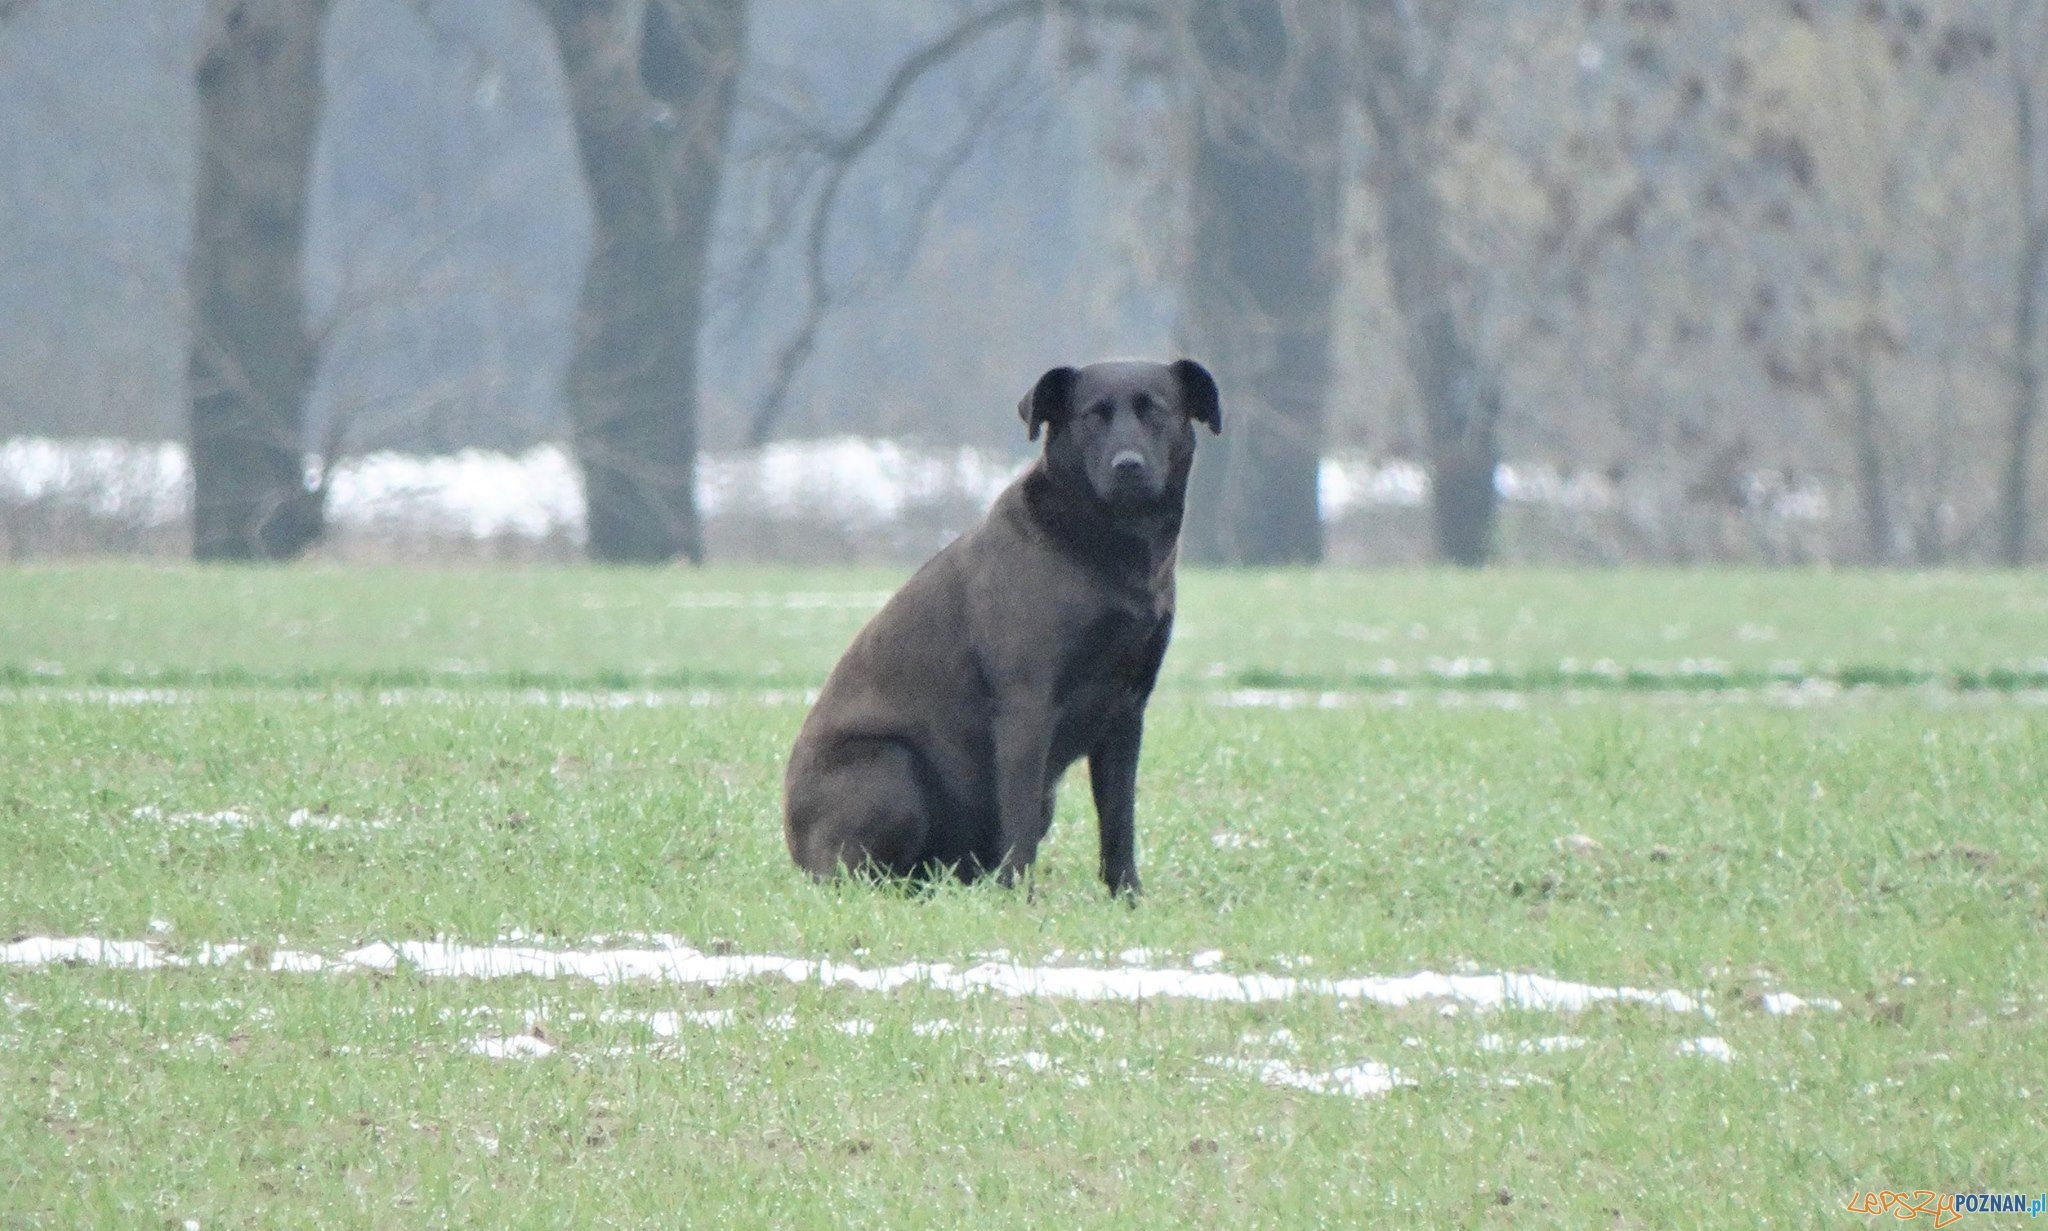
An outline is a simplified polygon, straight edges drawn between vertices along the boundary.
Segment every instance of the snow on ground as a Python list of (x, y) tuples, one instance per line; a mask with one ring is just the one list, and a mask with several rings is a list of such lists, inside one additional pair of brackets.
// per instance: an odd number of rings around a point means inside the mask
[[(1358, 975), (1333, 978), (1222, 971), (1207, 950), (1201, 967), (1128, 964), (1113, 967), (1026, 964), (1005, 958), (966, 963), (914, 962), (878, 966), (772, 954), (711, 954), (665, 936), (638, 938), (633, 947), (577, 948), (524, 944), (475, 945), (443, 940), (374, 943), (331, 957), (280, 949), (269, 958), (272, 971), (405, 970), (426, 977), (580, 979), (599, 984), (638, 982), (714, 987), (760, 977), (882, 992), (912, 986), (961, 995), (980, 994), (1082, 1001), (1198, 1000), (1233, 1003), (1262, 1003), (1318, 997), (1399, 1007), (1430, 1000), (1473, 1008), (1576, 1012), (1601, 1003), (1633, 1003), (1674, 1012), (1714, 1015), (1701, 992), (1589, 984), (1525, 972)], [(202, 945), (189, 955), (150, 940), (106, 940), (90, 937), (30, 937), (0, 946), (0, 966), (101, 965), (132, 969), (225, 964), (247, 951), (245, 944)]]
[[(914, 985), (949, 993), (1098, 1001), (1174, 998), (1243, 1003), (1321, 997), (1397, 1007), (1435, 1000), (1446, 1015), (1462, 1007), (1574, 1013), (1600, 1003), (1634, 1003), (1689, 1016), (1716, 1017), (1703, 993), (1595, 985), (1518, 972), (1417, 973), (1319, 978), (1216, 971), (1222, 952), (1204, 949), (1182, 966), (1157, 964), (1158, 954), (1145, 950), (1077, 955), (1118, 966), (1030, 965), (993, 953), (964, 964), (915, 962), (874, 967), (784, 955), (708, 955), (669, 936), (595, 939), (632, 939), (635, 948), (568, 948), (536, 943), (465, 945), (444, 941), (376, 943), (331, 956), (287, 948), (282, 937), (264, 961), (270, 973), (310, 974), (405, 970), (426, 977), (491, 978), (520, 976), (714, 987), (746, 979), (773, 978), (885, 992)], [(468, 1038), (462, 1050), (492, 1060), (535, 1061), (555, 1056), (687, 1051), (692, 1031), (720, 1032), (742, 1024), (735, 1008), (550, 1010), (544, 1001), (513, 1023)], [(0, 946), (0, 968), (31, 970), (83, 965), (135, 970), (233, 965), (261, 955), (243, 943), (202, 944), (174, 950), (160, 941), (29, 936)], [(1350, 1098), (1379, 1098), (1419, 1082), (1411, 1073), (1368, 1058), (1319, 1070), (1269, 1054), (1300, 1049), (1291, 1031), (1244, 1036), (1254, 1055), (1209, 1056), (1203, 1063), (1275, 1087)], [(1094, 1080), (1065, 1058), (1038, 1050), (1009, 1051), (1025, 1038), (1016, 1025), (969, 1025), (938, 1017), (910, 1024), (917, 1038), (963, 1035), (996, 1047), (992, 1065), (1017, 1075), (1050, 1075), (1082, 1087)], [(1487, 1031), (1472, 1041), (1478, 1051), (1531, 1058), (1578, 1050), (1589, 1042), (1577, 1034), (1518, 1038)], [(597, 1050), (577, 1041), (578, 1022), (641, 1026), (646, 1042)], [(1765, 995), (1757, 1006), (1774, 1015), (1840, 1009), (1840, 1001), (1778, 992)], [(1728, 1064), (1735, 1050), (1718, 1035), (1678, 1039), (1674, 1054)], [(1109, 1041), (1108, 1031), (1087, 1022), (1059, 1021), (1047, 1031), (1086, 1049)], [(831, 1029), (857, 1039), (876, 1034), (876, 1022), (857, 1017), (830, 1022)], [(751, 1022), (759, 1030), (786, 1034), (798, 1025), (795, 1015), (785, 1012)], [(8, 994), (4, 1006), (16, 1015), (34, 1011), (33, 1003)], [(1505, 1087), (1546, 1079), (1526, 1074), (1497, 1077)], [(462, 1016), (490, 1020), (501, 1012), (479, 1006)], [(126, 1002), (97, 1001), (107, 1011), (134, 1011)], [(1449, 1080), (1469, 1076), (1453, 1066), (1434, 1073)], [(1292, 969), (1311, 964), (1304, 958), (1282, 963)]]
[(1383, 1096), (1400, 1087), (1418, 1084), (1400, 1071), (1378, 1062), (1369, 1060), (1321, 1072), (1301, 1069), (1281, 1059), (1255, 1061), (1232, 1058), (1218, 1058), (1211, 1061), (1219, 1066), (1250, 1073), (1268, 1085), (1365, 1098)]
[[(697, 485), (700, 508), (708, 517), (744, 507), (856, 526), (885, 523), (917, 504), (957, 499), (985, 507), (1019, 469), (1020, 461), (971, 449), (928, 450), (884, 440), (845, 437), (778, 444), (737, 453), (703, 455)], [(572, 456), (561, 446), (543, 445), (516, 455), (477, 450), (437, 456), (379, 453), (343, 460), (329, 477), (328, 520), (337, 530), (399, 529), (488, 539), (503, 536), (538, 540), (560, 535), (580, 539), (584, 523), (582, 481)], [(190, 515), (190, 471), (183, 446), (111, 440), (17, 438), (0, 443), (0, 508), (46, 501), (80, 505), (95, 515), (152, 526), (175, 524)]]
[(1725, 1040), (1717, 1036), (1707, 1036), (1681, 1041), (1676, 1047), (1677, 1054), (1715, 1060), (1724, 1063), (1732, 1063), (1734, 1056), (1733, 1050)]
[[(1128, 950), (1115, 956), (1120, 965), (1028, 964), (995, 953), (964, 964), (916, 961), (878, 966), (774, 954), (706, 954), (670, 935), (594, 939), (593, 945), (628, 940), (630, 947), (570, 947), (536, 943), (466, 944), (447, 940), (376, 942), (333, 956), (287, 948), (282, 937), (268, 952), (267, 969), (279, 973), (407, 971), (424, 977), (578, 979), (601, 985), (631, 982), (715, 988), (760, 977), (880, 992), (915, 986), (960, 995), (982, 994), (1090, 1002), (1180, 999), (1244, 1004), (1322, 997), (1399, 1008), (1432, 1000), (1446, 1007), (1575, 1013), (1604, 1002), (1635, 1004), (1677, 1013), (1716, 1016), (1704, 992), (1590, 984), (1535, 973), (1478, 971), (1314, 977), (1219, 970), (1221, 950), (1203, 950), (1183, 965), (1158, 965), (1150, 950)], [(158, 940), (31, 936), (0, 945), (0, 967), (39, 969), (66, 964), (143, 970), (229, 964), (252, 952), (245, 942), (204, 943), (177, 950)], [(1772, 1015), (1841, 1010), (1840, 1000), (1775, 991), (1763, 996), (1757, 1006)], [(1573, 1035), (1530, 1040), (1533, 1049), (1553, 1052), (1581, 1045)], [(729, 1014), (687, 1015), (700, 1026), (729, 1024)], [(1506, 1049), (1510, 1042), (1490, 1034), (1481, 1039), (1483, 1049)], [(1306, 957), (1283, 963), (1296, 968), (1310, 964)], [(1717, 1050), (1703, 1039), (1699, 1052)]]
[[(919, 505), (953, 502), (984, 508), (1025, 463), (1022, 455), (967, 448), (926, 448), (882, 439), (843, 437), (774, 443), (757, 449), (702, 455), (696, 479), (700, 508), (708, 518), (744, 509), (858, 527), (885, 524)], [(344, 459), (330, 475), (328, 518), (337, 530), (398, 529), (490, 539), (505, 536), (534, 540), (583, 534), (582, 483), (573, 457), (564, 447), (546, 443), (516, 455), (479, 450), (432, 456), (385, 452)], [(150, 526), (173, 525), (189, 516), (190, 472), (183, 445), (119, 440), (20, 437), (0, 442), (0, 509), (45, 501), (81, 505), (95, 515)], [(1319, 466), (1319, 510), (1327, 522), (1363, 509), (1423, 506), (1431, 488), (1427, 470), (1417, 461), (1348, 453), (1324, 457)], [(1496, 471), (1496, 486), (1504, 500), (1578, 512), (1609, 511), (1619, 500), (1613, 484), (1597, 474), (1566, 472), (1544, 462), (1507, 462)], [(1783, 515), (1806, 521), (1825, 514), (1824, 499), (1808, 494)]]
[[(140, 821), (161, 823), (174, 827), (240, 831), (258, 827), (264, 820), (249, 810), (227, 809), (211, 811), (168, 811), (153, 804), (132, 809), (131, 818)], [(375, 818), (363, 820), (302, 807), (292, 811), (282, 819), (282, 825), (289, 829), (307, 829), (334, 832), (355, 829), (382, 829), (387, 827), (388, 821)]]

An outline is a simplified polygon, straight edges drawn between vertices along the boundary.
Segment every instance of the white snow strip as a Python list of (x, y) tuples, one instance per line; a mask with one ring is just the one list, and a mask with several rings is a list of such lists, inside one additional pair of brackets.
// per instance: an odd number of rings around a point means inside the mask
[(916, 962), (880, 967), (771, 955), (708, 955), (686, 946), (641, 949), (567, 950), (410, 941), (393, 946), (379, 943), (343, 955), (343, 960), (370, 969), (397, 970), (401, 965), (427, 976), (490, 978), (517, 976), (582, 978), (600, 984), (642, 980), (682, 984), (715, 985), (761, 976), (886, 992), (914, 984), (961, 994), (987, 991), (1008, 996), (1093, 1001), (1168, 998), (1257, 1004), (1309, 995), (1366, 1001), (1397, 1007), (1429, 999), (1445, 999), (1488, 1008), (1520, 1008), (1573, 1012), (1601, 1002), (1635, 1002), (1680, 1012), (1701, 1012), (1701, 1000), (1682, 991), (1597, 986), (1524, 973), (1453, 975), (1425, 972), (1410, 975), (1317, 979), (1136, 966), (1113, 969), (1032, 966), (990, 961), (961, 968), (949, 963)]
[(1476, 1043), (1482, 1051), (1497, 1052), (1512, 1051), (1521, 1054), (1555, 1053), (1584, 1047), (1588, 1040), (1575, 1036), (1549, 1036), (1530, 1039), (1509, 1040), (1501, 1035), (1488, 1033), (1480, 1036)]
[(1722, 1038), (1715, 1035), (1679, 1041), (1676, 1048), (1677, 1054), (1716, 1060), (1723, 1063), (1732, 1063), (1734, 1056), (1733, 1048)]
[(252, 823), (251, 818), (241, 811), (230, 809), (207, 812), (195, 811), (168, 813), (152, 804), (133, 809), (131, 813), (132, 820), (159, 822), (181, 826), (235, 829), (244, 828)]
[(1379, 1062), (1369, 1060), (1323, 1072), (1305, 1070), (1278, 1059), (1257, 1061), (1228, 1057), (1210, 1058), (1210, 1064), (1255, 1075), (1263, 1084), (1359, 1098), (1383, 1097), (1397, 1088), (1417, 1084), (1399, 1071)]
[(29, 937), (0, 947), (0, 965), (40, 968), (55, 965), (88, 965), (141, 970), (187, 964), (184, 960), (165, 953), (152, 942), (111, 940), (79, 937)]
[[(637, 948), (565, 949), (525, 945), (472, 945), (440, 940), (372, 943), (316, 965), (317, 955), (290, 952), (281, 965), (273, 953), (272, 969), (302, 971), (353, 968), (394, 972), (404, 969), (425, 977), (582, 979), (602, 985), (633, 981), (712, 987), (758, 977), (885, 992), (913, 985), (960, 995), (988, 993), (1013, 997), (1089, 1001), (1196, 1000), (1250, 1004), (1316, 996), (1399, 1007), (1433, 999), (1478, 1008), (1576, 1012), (1600, 1003), (1633, 1003), (1675, 1012), (1713, 1014), (1698, 993), (1603, 986), (1520, 972), (1446, 974), (1435, 972), (1319, 978), (1138, 965), (1113, 968), (1027, 965), (1008, 960), (967, 964), (912, 962), (878, 967), (770, 954), (708, 954), (664, 936)], [(221, 965), (246, 950), (240, 945), (202, 946), (196, 958), (180, 957), (149, 941), (34, 937), (0, 947), (0, 965), (37, 967), (67, 962), (141, 969), (192, 964)]]
[(1012, 1056), (997, 1057), (993, 1062), (996, 1067), (1003, 1068), (1020, 1067), (1036, 1073), (1048, 1072), (1059, 1066), (1051, 1056), (1043, 1052), (1031, 1050)]
[(285, 822), (287, 828), (332, 831), (351, 829), (366, 829), (375, 830), (387, 828), (388, 822), (382, 819), (360, 819), (303, 808), (298, 808), (288, 815)]
[[(696, 479), (697, 501), (707, 517), (747, 513), (812, 518), (850, 526), (876, 526), (921, 507), (984, 509), (1025, 463), (1020, 452), (924, 447), (875, 438), (842, 436), (700, 455)], [(543, 443), (517, 455), (470, 448), (450, 455), (378, 453), (340, 459), (330, 475), (327, 517), (338, 528), (377, 531), (462, 533), (474, 538), (582, 536), (586, 525), (581, 474), (569, 449)], [(160, 527), (190, 515), (191, 471), (183, 445), (107, 439), (19, 437), (0, 442), (0, 506), (47, 503), (81, 507), (96, 515)], [(1365, 509), (1424, 506), (1432, 484), (1426, 466), (1415, 459), (1348, 452), (1323, 457), (1318, 466), (1318, 513), (1330, 522)], [(1540, 458), (1501, 462), (1493, 486), (1503, 501), (1583, 514), (1612, 511), (1624, 495), (1608, 477), (1592, 471), (1569, 471)], [(1818, 479), (1756, 472), (1745, 475), (1747, 501), (1778, 519), (1812, 523), (1830, 516), (1830, 495)], [(319, 473), (320, 459), (307, 457), (308, 474)]]
[(272, 952), (268, 967), (272, 973), (317, 973), (334, 968), (336, 964), (319, 954), (286, 949), (280, 949)]
[[(132, 809), (131, 818), (140, 821), (158, 822), (179, 827), (245, 830), (259, 825), (259, 818), (246, 811), (234, 809), (171, 812), (152, 804)], [(384, 829), (389, 823), (381, 819), (360, 820), (299, 807), (287, 815), (283, 823), (286, 828), (319, 830), (331, 832), (354, 829)]]
[(521, 1034), (504, 1037), (484, 1036), (471, 1040), (468, 1049), (471, 1053), (495, 1059), (513, 1059), (542, 1058), (552, 1054), (556, 1050), (553, 1044), (529, 1034)]
[[(701, 455), (697, 475), (697, 501), (707, 517), (737, 512), (820, 519), (851, 526), (879, 525), (920, 506), (985, 507), (1020, 469), (1020, 459), (966, 448), (925, 449), (880, 439), (843, 437), (819, 440), (779, 442), (758, 449)], [(329, 478), (326, 520), (337, 529), (376, 532), (461, 534), (480, 540), (504, 536), (537, 540), (559, 535), (580, 541), (586, 524), (581, 475), (568, 449), (543, 444), (516, 455), (469, 448), (448, 456), (382, 452), (340, 460)], [(83, 508), (97, 516), (156, 526), (172, 525), (190, 516), (191, 472), (183, 446), (104, 439), (16, 438), (0, 442), (0, 507), (44, 502)], [(308, 473), (318, 473), (319, 461), (308, 457)]]
[(1841, 1001), (1825, 997), (1806, 998), (1789, 992), (1773, 992), (1762, 995), (1762, 1006), (1766, 1012), (1777, 1015), (1789, 1015), (1808, 1010), (1840, 1011), (1843, 1006)]

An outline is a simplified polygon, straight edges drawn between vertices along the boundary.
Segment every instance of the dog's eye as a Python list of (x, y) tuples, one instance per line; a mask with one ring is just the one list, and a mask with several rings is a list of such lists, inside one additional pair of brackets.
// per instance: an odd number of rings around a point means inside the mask
[(1088, 409), (1088, 413), (1098, 418), (1106, 421), (1113, 417), (1114, 407), (1110, 401), (1104, 400), (1092, 404)]
[(1142, 417), (1156, 409), (1156, 403), (1150, 395), (1144, 393), (1140, 393), (1133, 396), (1131, 403), (1134, 413)]

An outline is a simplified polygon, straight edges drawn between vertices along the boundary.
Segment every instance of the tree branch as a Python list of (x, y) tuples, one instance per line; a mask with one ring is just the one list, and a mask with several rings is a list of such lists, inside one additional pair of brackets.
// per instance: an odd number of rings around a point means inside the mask
[[(795, 132), (795, 144), (825, 159), (823, 178), (811, 200), (804, 228), (804, 318), (776, 354), (767, 389), (751, 416), (746, 439), (754, 446), (766, 442), (786, 409), (789, 391), (814, 350), (823, 323), (846, 294), (831, 287), (825, 266), (832, 219), (848, 177), (859, 162), (885, 135), (916, 85), (986, 37), (1028, 19), (1064, 11), (1148, 26), (1161, 18), (1160, 10), (1147, 0), (1008, 0), (966, 17), (898, 63), (858, 122), (836, 137), (808, 124)], [(970, 120), (967, 131), (942, 160), (922, 189), (912, 233), (921, 232), (926, 216), (1000, 106), (1001, 91), (992, 91)], [(801, 190), (789, 206), (778, 209), (777, 226), (792, 220)], [(917, 245), (914, 238), (897, 263), (906, 266)], [(750, 259), (757, 267), (766, 261), (764, 252)], [(779, 235), (771, 230), (765, 246), (772, 246)]]

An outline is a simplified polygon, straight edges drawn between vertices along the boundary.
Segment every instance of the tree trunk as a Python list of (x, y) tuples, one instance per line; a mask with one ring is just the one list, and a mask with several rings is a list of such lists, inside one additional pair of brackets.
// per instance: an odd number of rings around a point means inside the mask
[(1890, 468), (1883, 442), (1885, 422), (1876, 369), (1884, 329), (1881, 323), (1885, 262), (1881, 253), (1873, 252), (1865, 257), (1861, 291), (1863, 322), (1852, 341), (1849, 431), (1869, 562), (1878, 565), (1899, 563), (1901, 545), (1896, 526)]
[(196, 73), (198, 100), (197, 176), (188, 285), (192, 315), (188, 360), (189, 449), (194, 485), (194, 553), (200, 559), (281, 559), (294, 555), (322, 533), (324, 491), (306, 484), (303, 422), (317, 354), (305, 328), (301, 260), (307, 190), (321, 103), (320, 34), (328, 0), (210, 0)]
[(698, 433), (697, 346), (711, 226), (723, 164), (747, 13), (742, 0), (544, 0), (571, 94), (580, 159), (593, 211), (593, 250), (585, 276), (577, 338), (567, 380), (575, 446), (585, 479), (589, 554), (598, 560), (656, 562), (682, 557), (701, 563), (704, 548), (694, 490)]
[(1191, 231), (1185, 289), (1191, 349), (1217, 373), (1228, 409), (1225, 433), (1199, 450), (1184, 541), (1191, 560), (1255, 565), (1320, 561), (1323, 548), (1317, 485), (1324, 440), (1337, 228), (1341, 209), (1339, 148), (1341, 109), (1330, 15), (1322, 3), (1279, 0), (1205, 0), (1189, 15), (1198, 108), (1190, 192)]
[[(1999, 557), (2006, 566), (2019, 567), (2026, 563), (2031, 519), (2030, 496), (2033, 438), (2041, 412), (2044, 364), (2041, 311), (2044, 280), (2048, 282), (2048, 203), (2038, 200), (2037, 168), (2042, 158), (2032, 82), (2025, 72), (2014, 73), (2015, 129), (2020, 214), (2024, 237), (2016, 277), (2016, 297), (2012, 347), (2013, 402), (2007, 438), (2008, 455), (1999, 500)], [(2007, 53), (2018, 57), (2022, 50), (2015, 44)]]
[(1402, 0), (1361, 0), (1361, 95), (1374, 138), (1370, 166), (1381, 208), (1388, 274), (1396, 309), (1403, 323), (1406, 362), (1423, 412), (1430, 451), (1434, 542), (1440, 557), (1463, 566), (1480, 566), (1492, 555), (1498, 502), (1495, 480), (1501, 398), (1498, 382), (1481, 362), (1453, 303), (1453, 288), (1460, 282), (1445, 235), (1446, 209), (1431, 179), (1436, 101), (1431, 83), (1415, 62), (1413, 19)]
[(2041, 414), (2044, 357), (2042, 353), (2040, 304), (2043, 280), (2048, 280), (2048, 218), (2033, 225), (2021, 266), (2014, 329), (2014, 387), (2008, 439), (2008, 454), (2000, 501), (2000, 560), (2008, 566), (2021, 567), (2027, 562), (2029, 534), (2031, 528), (2030, 485), (2034, 434)]

